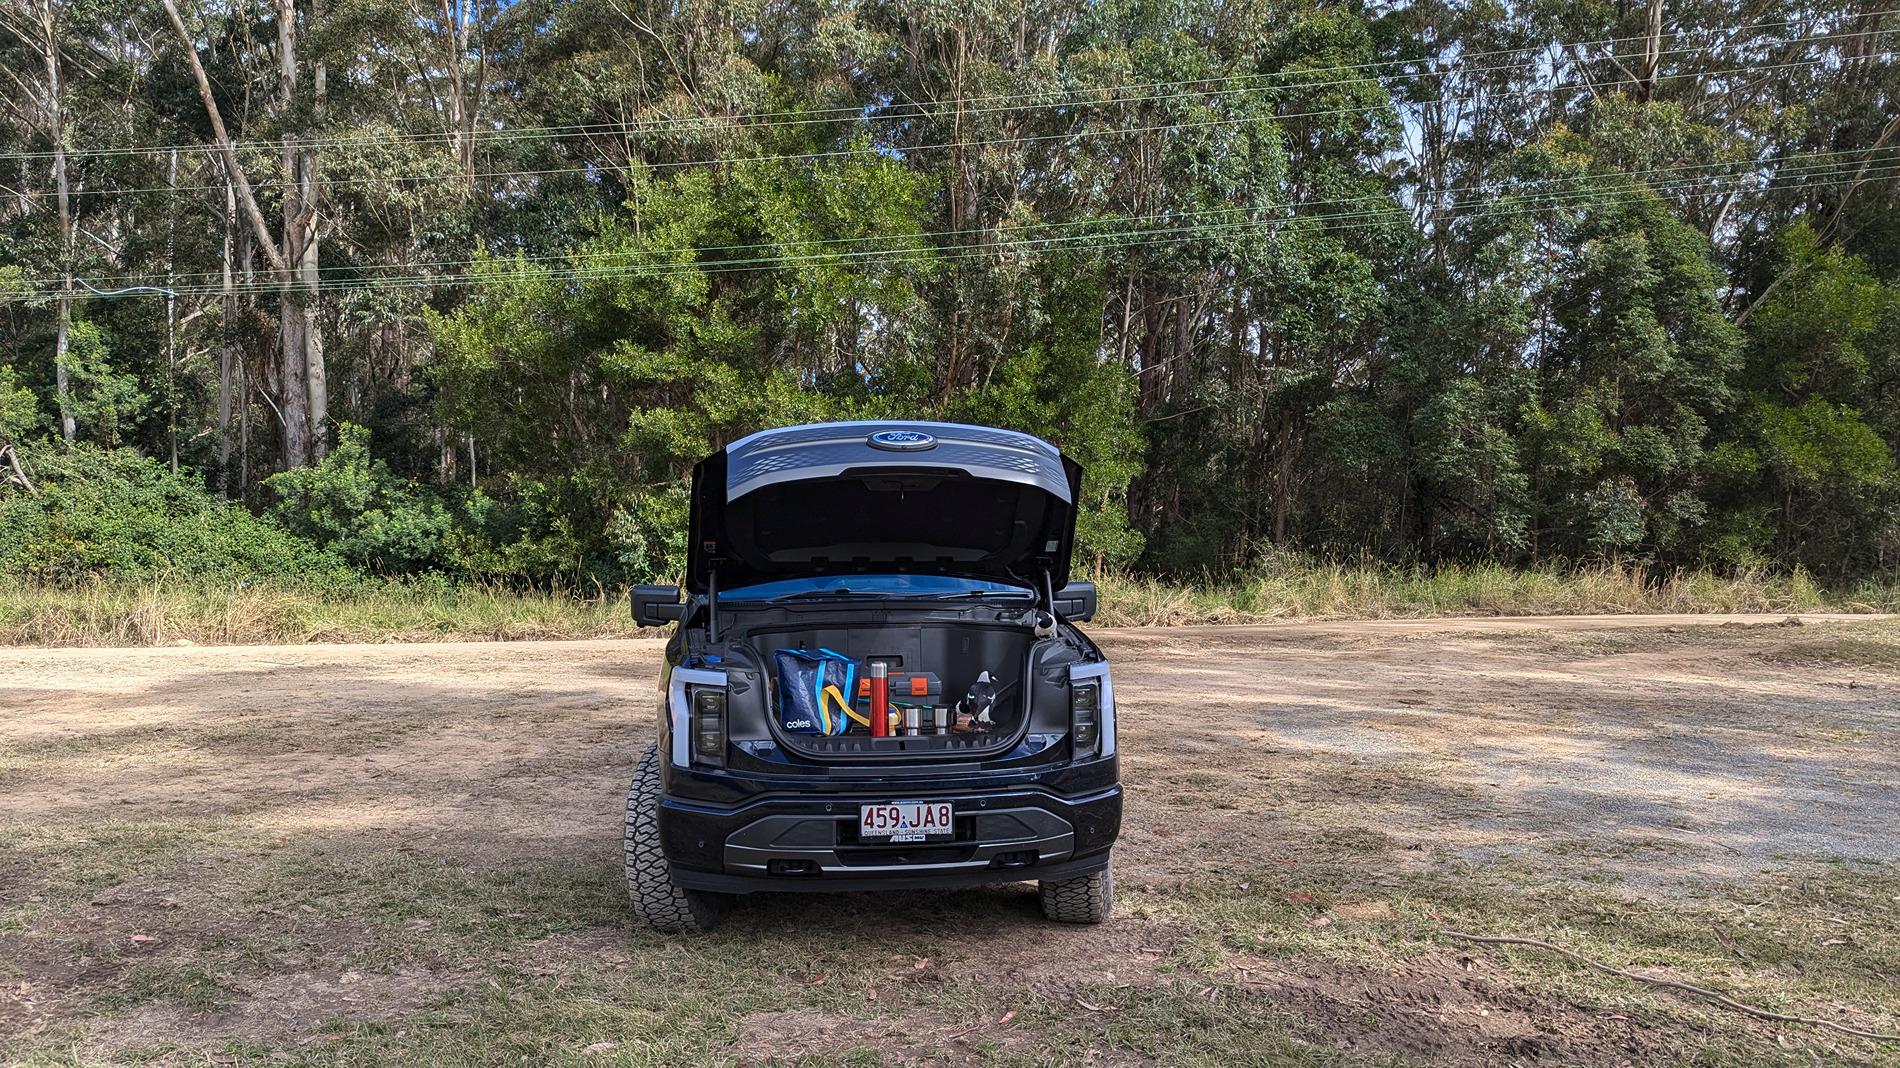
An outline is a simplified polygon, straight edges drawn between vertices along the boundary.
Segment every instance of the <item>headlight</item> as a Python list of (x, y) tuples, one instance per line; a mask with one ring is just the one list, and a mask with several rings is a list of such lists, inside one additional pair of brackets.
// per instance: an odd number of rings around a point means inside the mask
[(692, 741), (695, 755), (717, 761), (724, 756), (726, 729), (727, 694), (722, 688), (694, 688), (690, 695)]

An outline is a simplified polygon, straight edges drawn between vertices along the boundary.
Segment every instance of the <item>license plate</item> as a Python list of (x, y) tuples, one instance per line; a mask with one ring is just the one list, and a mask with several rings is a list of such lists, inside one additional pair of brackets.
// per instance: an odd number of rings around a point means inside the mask
[(948, 802), (899, 802), (860, 805), (859, 840), (864, 841), (884, 841), (900, 843), (948, 840), (954, 835), (953, 806)]

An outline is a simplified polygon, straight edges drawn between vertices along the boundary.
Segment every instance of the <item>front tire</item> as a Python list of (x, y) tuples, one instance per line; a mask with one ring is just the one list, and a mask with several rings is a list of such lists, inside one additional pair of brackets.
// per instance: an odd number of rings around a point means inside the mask
[(1050, 921), (1079, 924), (1100, 924), (1109, 918), (1113, 905), (1113, 883), (1111, 870), (1106, 867), (1097, 872), (1072, 879), (1039, 881), (1040, 902), (1045, 917)]
[(628, 797), (624, 827), (624, 863), (626, 883), (635, 915), (652, 929), (668, 933), (698, 933), (713, 930), (726, 916), (733, 906), (732, 896), (680, 888), (672, 882), (669, 864), (662, 849), (658, 819), (661, 790), (660, 769), (657, 745), (649, 745), (640, 759)]

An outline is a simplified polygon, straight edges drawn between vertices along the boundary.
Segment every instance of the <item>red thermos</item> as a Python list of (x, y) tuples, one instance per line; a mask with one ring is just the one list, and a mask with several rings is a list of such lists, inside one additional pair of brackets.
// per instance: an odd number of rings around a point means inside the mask
[(870, 722), (870, 732), (873, 737), (885, 737), (889, 734), (888, 723), (889, 695), (887, 665), (881, 661), (873, 661), (869, 666), (869, 683), (871, 707)]

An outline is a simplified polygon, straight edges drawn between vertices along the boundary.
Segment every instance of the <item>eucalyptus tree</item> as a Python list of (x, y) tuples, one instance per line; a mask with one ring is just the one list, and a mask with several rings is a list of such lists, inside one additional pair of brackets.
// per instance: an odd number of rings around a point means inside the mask
[[(430, 559), (523, 578), (663, 575), (672, 566), (690, 459), (740, 433), (796, 418), (935, 416), (1012, 425), (1051, 437), (1088, 466), (1080, 543), (1095, 562), (1186, 575), (1246, 568), (1285, 552), (1368, 553), (1393, 560), (1619, 558), (1649, 565), (1786, 563), (1860, 574), (1895, 567), (1896, 284), (1900, 282), (1900, 19), (1877, 0), (1815, 6), (1784, 0), (1432, 0), (1325, 6), (1301, 0), (984, 0), (977, 2), (655, 0), (0, 0), (0, 448), (132, 447), (258, 505), (381, 499), (316, 491), (354, 471), (429, 498)], [(355, 423), (346, 457), (260, 489), (275, 470), (317, 461), (340, 422)]]

